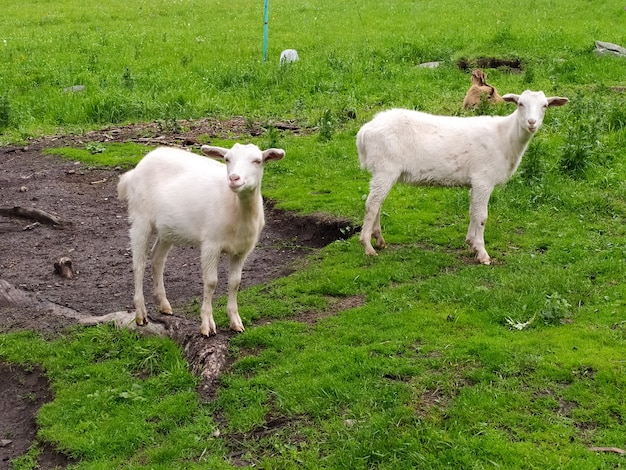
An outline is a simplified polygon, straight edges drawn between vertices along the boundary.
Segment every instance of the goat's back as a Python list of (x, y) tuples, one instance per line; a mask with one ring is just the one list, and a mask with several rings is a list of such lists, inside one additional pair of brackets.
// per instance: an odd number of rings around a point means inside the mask
[[(226, 166), (209, 158), (178, 149), (165, 147), (159, 147), (143, 157), (134, 169), (122, 175), (118, 187), (118, 197), (133, 202), (136, 197), (145, 198), (183, 198), (187, 195), (201, 192), (199, 186), (222, 186), (227, 188), (226, 179)], [(197, 190), (191, 191), (195, 186)]]
[(502, 140), (498, 134), (504, 133), (502, 126), (511, 116), (483, 116), (461, 117), (433, 115), (417, 111), (402, 109), (392, 109), (378, 114), (361, 128), (357, 135), (357, 146), (361, 168), (366, 169), (373, 173), (383, 173), (391, 175), (400, 175), (408, 181), (450, 185), (469, 185), (471, 173), (482, 167), (490, 167), (491, 155), (497, 158), (501, 152)]
[(130, 220), (138, 223), (149, 224), (165, 237), (169, 233), (180, 242), (194, 242), (203, 238), (212, 218), (223, 219), (226, 212), (231, 211), (235, 195), (228, 187), (226, 165), (205, 157), (178, 149), (161, 147), (147, 154), (134, 169), (122, 175), (118, 187), (118, 197), (127, 200)]

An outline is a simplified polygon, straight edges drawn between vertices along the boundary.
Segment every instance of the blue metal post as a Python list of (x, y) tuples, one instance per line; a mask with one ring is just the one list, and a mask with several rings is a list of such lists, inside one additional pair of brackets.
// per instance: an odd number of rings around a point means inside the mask
[(264, 30), (263, 53), (263, 60), (267, 62), (268, 46), (268, 33), (269, 11), (269, 0), (265, 0), (264, 9)]

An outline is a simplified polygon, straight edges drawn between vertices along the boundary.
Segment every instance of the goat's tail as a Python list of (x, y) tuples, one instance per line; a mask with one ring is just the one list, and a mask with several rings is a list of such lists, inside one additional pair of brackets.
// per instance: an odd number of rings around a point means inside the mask
[(361, 169), (364, 170), (368, 169), (367, 166), (366, 150), (366, 146), (364, 140), (364, 131), (361, 129), (357, 134), (356, 139), (356, 143), (359, 159)]
[(117, 187), (117, 195), (118, 199), (123, 200), (128, 200), (129, 187), (132, 174), (134, 169), (123, 174), (120, 178)]

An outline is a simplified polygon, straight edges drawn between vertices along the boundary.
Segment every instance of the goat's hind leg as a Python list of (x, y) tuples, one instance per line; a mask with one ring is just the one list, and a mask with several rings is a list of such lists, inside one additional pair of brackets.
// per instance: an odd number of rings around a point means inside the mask
[(151, 256), (153, 279), (153, 295), (155, 304), (160, 312), (164, 314), (172, 314), (173, 312), (170, 304), (166, 296), (163, 277), (165, 264), (168, 254), (172, 247), (172, 243), (165, 242), (158, 236), (152, 248)]
[(381, 211), (381, 207), (379, 207), (375, 220), (372, 233), (372, 237), (375, 239), (375, 243), (378, 248), (384, 248), (387, 246), (385, 241), (382, 235), (382, 230), (380, 220)]
[(370, 185), (370, 192), (366, 201), (366, 205), (365, 215), (360, 237), (360, 243), (364, 246), (366, 255), (377, 255), (371, 243), (372, 236), (375, 238), (377, 247), (382, 248), (386, 247), (386, 243), (383, 237), (380, 222), (380, 217), (382, 205), (398, 177), (387, 174), (373, 175)]
[(151, 230), (150, 226), (144, 226), (136, 219), (131, 226), (129, 231), (132, 253), (134, 285), (134, 290), (133, 304), (135, 308), (135, 320), (137, 325), (143, 325), (147, 323), (147, 313), (143, 290), (143, 286), (145, 267), (148, 255), (148, 246), (151, 234)]

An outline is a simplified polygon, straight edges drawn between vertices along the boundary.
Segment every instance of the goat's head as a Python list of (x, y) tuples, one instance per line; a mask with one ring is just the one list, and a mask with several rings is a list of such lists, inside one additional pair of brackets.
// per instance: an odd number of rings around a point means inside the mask
[(564, 97), (549, 97), (548, 99), (542, 91), (535, 92), (527, 90), (520, 95), (514, 94), (507, 94), (502, 97), (506, 102), (514, 102), (517, 106), (517, 111), (518, 121), (521, 127), (531, 134), (534, 133), (541, 127), (546, 109), (551, 106), (564, 106), (569, 100)]
[(240, 144), (236, 143), (231, 149), (213, 146), (204, 145), (200, 148), (205, 155), (223, 159), (227, 166), (227, 175), (229, 188), (234, 192), (238, 193), (257, 190), (260, 187), (265, 163), (269, 161), (282, 159), (285, 155), (284, 150), (280, 149), (272, 148), (262, 151), (254, 144)]
[(486, 81), (487, 77), (483, 70), (481, 69), (476, 69), (472, 71), (471, 76), (471, 82), (472, 84), (477, 86), (486, 85)]

